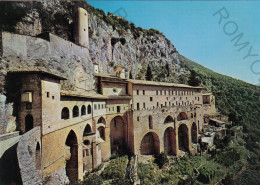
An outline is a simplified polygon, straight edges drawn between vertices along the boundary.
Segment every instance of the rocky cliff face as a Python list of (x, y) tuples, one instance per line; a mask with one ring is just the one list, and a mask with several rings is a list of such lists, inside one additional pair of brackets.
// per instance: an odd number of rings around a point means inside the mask
[[(2, 31), (14, 33), (33, 37), (20, 38), (24, 41), (24, 46), (17, 49), (26, 50), (26, 54), (21, 55), (16, 53), (6, 56), (0, 56), (0, 84), (1, 106), (0, 110), (1, 124), (5, 124), (1, 127), (0, 133), (6, 132), (6, 128), (13, 128), (13, 120), (11, 111), (7, 111), (12, 107), (12, 102), (4, 101), (7, 94), (6, 89), (6, 79), (7, 71), (12, 70), (32, 70), (39, 69), (48, 71), (65, 76), (69, 79), (62, 84), (62, 88), (68, 90), (73, 90), (84, 89), (90, 91), (94, 88), (93, 71), (93, 63), (98, 63), (101, 72), (114, 75), (115, 69), (118, 65), (124, 66), (128, 72), (129, 76), (138, 79), (144, 79), (148, 65), (152, 70), (154, 80), (159, 81), (165, 81), (178, 82), (179, 76), (188, 72), (179, 67), (181, 66), (176, 49), (166, 37), (158, 31), (153, 29), (147, 30), (138, 27), (122, 18), (110, 14), (106, 15), (102, 10), (98, 10), (88, 5), (84, 2), (50, 1), (41, 1), (37, 2), (0, 2), (0, 31)], [(79, 52), (76, 46), (63, 41), (53, 36), (54, 43), (49, 43), (44, 40), (49, 40), (44, 33), (49, 32), (73, 43), (74, 11), (77, 6), (87, 8), (89, 15), (89, 51), (86, 53)], [(74, 52), (63, 51), (64, 47), (59, 45), (59, 43), (65, 43), (67, 50), (70, 44)], [(4, 38), (0, 38), (1, 45)], [(0, 52), (2, 54), (2, 46)], [(12, 125), (8, 126), (9, 122)]]
[(133, 23), (129, 23), (125, 19), (115, 16), (112, 14), (105, 15), (102, 10), (97, 10), (88, 5), (90, 34), (90, 53), (92, 61), (101, 64), (101, 70), (105, 73), (113, 74), (115, 65), (123, 65), (134, 78), (143, 79), (145, 78), (145, 73), (149, 64), (153, 72), (153, 76), (154, 80), (159, 81), (163, 80), (170, 81), (176, 81), (176, 77), (178, 76), (180, 69), (180, 63), (178, 57), (178, 53), (176, 49), (164, 35), (158, 31), (153, 29), (147, 30), (140, 28), (141, 27), (136, 28)]

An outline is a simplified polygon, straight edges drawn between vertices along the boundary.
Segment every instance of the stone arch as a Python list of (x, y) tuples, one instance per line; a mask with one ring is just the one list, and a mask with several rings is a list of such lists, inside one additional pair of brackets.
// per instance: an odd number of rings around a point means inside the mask
[(197, 143), (197, 127), (195, 122), (193, 122), (191, 129), (191, 133), (192, 143)]
[(188, 118), (186, 113), (184, 112), (183, 112), (179, 113), (179, 115), (177, 117), (177, 119), (178, 121), (183, 120), (187, 120)]
[(25, 118), (25, 132), (27, 132), (33, 128), (34, 127), (33, 120), (33, 116), (31, 114), (27, 114)]
[(171, 127), (169, 127), (165, 130), (164, 135), (164, 152), (168, 155), (175, 155), (177, 154), (176, 143), (176, 135), (174, 129)]
[(36, 149), (35, 157), (36, 169), (39, 170), (41, 169), (41, 150), (39, 142), (37, 142)]
[(188, 128), (186, 124), (181, 124), (178, 129), (178, 136), (179, 150), (185, 151), (189, 151), (189, 141)]
[(82, 105), (81, 110), (81, 116), (86, 115), (86, 106), (84, 105)]
[(79, 110), (78, 106), (74, 106), (73, 109), (73, 117), (78, 117), (79, 115)]
[(150, 114), (148, 118), (149, 124), (149, 129), (153, 129), (153, 120), (151, 115)]
[(70, 115), (69, 116), (70, 112), (69, 114), (69, 109), (66, 107), (65, 106), (62, 110), (61, 115), (61, 119), (69, 119)]
[(79, 180), (78, 179), (78, 146), (77, 137), (74, 131), (72, 130), (71, 130), (68, 135), (65, 143), (66, 145), (66, 146), (70, 147), (70, 157), (68, 161), (67, 159), (66, 166), (66, 174), (71, 182)]
[(126, 140), (127, 134), (126, 129), (126, 125), (123, 118), (120, 116), (116, 116), (111, 120), (110, 127), (110, 139), (111, 149), (111, 153), (121, 153), (125, 151), (126, 149)]
[(174, 121), (174, 119), (169, 115), (165, 118), (164, 123), (164, 124), (171, 123), (175, 122)]
[(87, 108), (87, 113), (90, 114), (91, 114), (92, 111), (91, 106), (92, 105), (88, 105)]
[(84, 136), (86, 136), (92, 133), (92, 130), (90, 125), (88, 124), (87, 124), (84, 130), (83, 135)]
[(150, 132), (146, 134), (143, 138), (141, 142), (141, 144), (140, 151), (141, 155), (154, 155), (160, 153), (160, 143), (158, 135), (154, 132)]
[(102, 117), (101, 116), (98, 120), (97, 124), (98, 122), (98, 124), (103, 123), (105, 126), (106, 124), (106, 122), (104, 118)]
[(101, 127), (98, 127), (98, 130), (100, 138), (104, 140), (105, 142), (105, 128), (103, 126), (99, 126)]

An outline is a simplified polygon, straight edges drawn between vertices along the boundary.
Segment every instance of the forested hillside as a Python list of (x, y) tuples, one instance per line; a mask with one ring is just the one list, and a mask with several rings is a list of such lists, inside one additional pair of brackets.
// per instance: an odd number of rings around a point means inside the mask
[(235, 124), (244, 126), (245, 131), (248, 131), (256, 133), (260, 133), (260, 87), (259, 87), (231, 77), (217, 73), (198, 64), (180, 55), (179, 58), (183, 67), (190, 71), (194, 70), (197, 76), (201, 82), (201, 85), (204, 86), (215, 95), (216, 99), (216, 105), (219, 111), (224, 114), (229, 116), (230, 121), (233, 121)]

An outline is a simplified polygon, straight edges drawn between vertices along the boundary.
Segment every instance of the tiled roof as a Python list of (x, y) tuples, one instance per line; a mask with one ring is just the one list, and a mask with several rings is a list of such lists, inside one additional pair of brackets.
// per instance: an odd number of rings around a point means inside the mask
[(148, 85), (163, 86), (176, 87), (191, 88), (201, 89), (204, 87), (196, 87), (183, 84), (172, 83), (162, 82), (148, 81), (142, 80), (138, 80), (128, 79), (130, 80), (126, 80), (130, 82), (130, 83), (137, 84)]
[(66, 80), (68, 79), (62, 76), (51, 73), (46, 71), (40, 70), (10, 70), (12, 71), (8, 71), (8, 73), (12, 73), (17, 74), (15, 73), (20, 74), (40, 74), (54, 78), (56, 78), (60, 80)]

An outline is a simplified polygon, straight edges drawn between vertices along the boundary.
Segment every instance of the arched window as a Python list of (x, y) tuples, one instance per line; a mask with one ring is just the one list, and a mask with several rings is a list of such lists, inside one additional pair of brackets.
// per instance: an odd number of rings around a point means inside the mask
[(83, 136), (85, 136), (91, 133), (92, 133), (92, 132), (91, 128), (89, 124), (87, 124), (84, 130)]
[(164, 122), (166, 125), (166, 123), (170, 123), (174, 122), (174, 120), (171, 116), (167, 116)]
[(101, 123), (106, 124), (105, 119), (102, 117), (99, 118), (97, 123), (100, 124)]
[(88, 105), (87, 110), (88, 114), (91, 114), (91, 105)]
[(84, 104), (81, 108), (81, 116), (86, 115), (86, 108)]
[(149, 129), (153, 129), (153, 122), (151, 114), (148, 119), (150, 120), (148, 120), (149, 122)]
[(79, 115), (79, 110), (78, 106), (74, 106), (73, 109), (73, 117), (78, 117)]
[(69, 119), (69, 109), (66, 107), (65, 106), (62, 110), (61, 115), (61, 119)]
[(28, 114), (25, 118), (25, 130), (26, 132), (32, 129), (33, 127), (33, 116), (30, 114)]
[(181, 114), (180, 112), (177, 118), (178, 121), (183, 120), (187, 120), (188, 118), (185, 112), (181, 112)]

